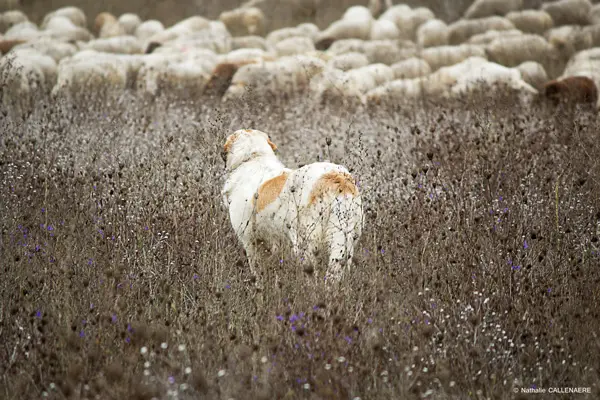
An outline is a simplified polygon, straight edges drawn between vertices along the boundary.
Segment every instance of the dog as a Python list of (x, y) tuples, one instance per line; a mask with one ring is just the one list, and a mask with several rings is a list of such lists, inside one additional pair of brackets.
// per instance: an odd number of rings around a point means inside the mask
[(345, 167), (327, 162), (316, 162), (294, 170), (285, 167), (275, 154), (277, 147), (266, 133), (252, 129), (241, 129), (228, 136), (224, 145), (222, 156), (226, 166), (226, 180), (222, 190), (223, 203), (228, 210), (232, 227), (245, 250), (252, 274), (257, 278), (260, 241), (275, 250), (280, 243), (289, 243), (293, 252), (304, 263), (309, 263), (313, 268), (317, 266), (319, 253), (329, 256), (325, 279), (327, 283), (337, 282), (341, 279), (345, 266), (348, 270), (352, 263), (354, 247), (362, 233), (364, 218), (361, 195), (353, 177)]

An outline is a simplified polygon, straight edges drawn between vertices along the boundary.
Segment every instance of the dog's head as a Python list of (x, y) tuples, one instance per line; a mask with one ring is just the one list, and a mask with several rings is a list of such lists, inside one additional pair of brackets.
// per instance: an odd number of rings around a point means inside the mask
[(269, 136), (264, 132), (252, 129), (243, 129), (235, 132), (227, 137), (226, 141), (223, 147), (222, 156), (228, 170), (232, 165), (237, 165), (255, 156), (266, 155), (272, 155), (278, 147), (271, 141)]

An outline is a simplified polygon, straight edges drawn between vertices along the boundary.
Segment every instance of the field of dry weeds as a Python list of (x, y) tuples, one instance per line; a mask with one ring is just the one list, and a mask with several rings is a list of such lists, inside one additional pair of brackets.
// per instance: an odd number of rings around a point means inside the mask
[[(93, 94), (74, 104), (40, 98), (33, 114), (23, 122), (6, 113), (0, 121), (0, 380), (0, 397), (10, 399), (167, 399), (402, 399), (529, 398), (520, 388), (587, 387), (595, 398), (600, 391), (599, 324), (600, 147), (598, 118), (584, 110), (548, 109), (540, 104), (524, 110), (509, 100), (483, 98), (443, 107), (426, 104), (403, 110), (353, 111), (307, 105), (300, 97), (284, 103), (257, 99), (225, 108), (203, 98), (142, 100), (126, 94), (104, 98)], [(291, 167), (325, 158), (346, 165), (357, 177), (366, 201), (367, 220), (354, 267), (336, 292), (328, 292), (321, 280), (323, 270), (303, 271), (289, 253), (273, 254), (264, 263), (265, 291), (259, 294), (247, 281), (250, 276), (243, 251), (234, 236), (220, 198), (224, 166), (219, 154), (225, 136), (241, 127), (253, 127), (269, 132), (283, 161)]]

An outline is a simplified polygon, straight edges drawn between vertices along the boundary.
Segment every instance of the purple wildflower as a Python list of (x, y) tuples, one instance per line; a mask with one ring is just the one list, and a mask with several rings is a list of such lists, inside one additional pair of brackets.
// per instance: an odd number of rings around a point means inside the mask
[(523, 245), (524, 249), (528, 249), (529, 247), (527, 241), (525, 240)]
[(35, 315), (36, 315), (37, 318), (41, 318), (42, 316), (41, 312), (38, 310), (37, 310)]
[(174, 384), (175, 382), (175, 380), (173, 376), (169, 376), (168, 379), (168, 380), (170, 384)]

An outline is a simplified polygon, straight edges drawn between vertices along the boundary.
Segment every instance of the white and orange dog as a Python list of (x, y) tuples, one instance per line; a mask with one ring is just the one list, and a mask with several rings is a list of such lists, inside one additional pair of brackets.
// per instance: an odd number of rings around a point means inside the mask
[(266, 133), (258, 130), (246, 129), (236, 131), (227, 138), (223, 151), (227, 176), (222, 192), (224, 204), (228, 209), (232, 225), (246, 252), (252, 273), (256, 275), (260, 241), (272, 249), (281, 243), (289, 242), (294, 253), (302, 260), (316, 267), (318, 253), (323, 250), (328, 254), (327, 282), (339, 281), (345, 267), (350, 267), (356, 242), (362, 233), (364, 219), (360, 194), (353, 178), (345, 167), (327, 162), (313, 163), (294, 170), (285, 167), (278, 159), (274, 152), (276, 148)]

